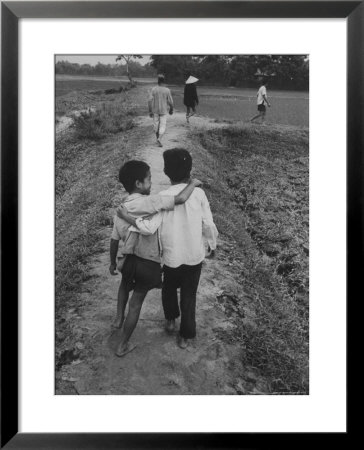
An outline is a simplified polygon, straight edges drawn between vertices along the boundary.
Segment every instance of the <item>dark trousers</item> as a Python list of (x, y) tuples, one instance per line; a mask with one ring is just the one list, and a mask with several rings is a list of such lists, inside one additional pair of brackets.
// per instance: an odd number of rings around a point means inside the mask
[[(180, 335), (187, 340), (196, 337), (196, 321), (195, 317), (196, 309), (196, 295), (202, 267), (201, 263), (193, 266), (186, 265), (182, 265), (176, 268), (172, 268), (165, 266), (162, 268), (164, 273), (162, 291), (162, 301), (165, 317), (168, 320), (177, 319), (181, 314)], [(178, 302), (177, 289), (180, 288), (180, 308)]]

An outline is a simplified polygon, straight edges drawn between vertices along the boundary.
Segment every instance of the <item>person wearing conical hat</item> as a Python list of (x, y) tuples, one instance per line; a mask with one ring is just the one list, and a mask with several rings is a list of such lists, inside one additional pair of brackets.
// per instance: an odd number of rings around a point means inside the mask
[(196, 84), (198, 80), (198, 79), (193, 76), (190, 75), (186, 81), (185, 83), (184, 94), (184, 105), (185, 105), (187, 109), (186, 116), (187, 123), (189, 123), (189, 117), (193, 116), (196, 112), (196, 106), (199, 103), (197, 93)]

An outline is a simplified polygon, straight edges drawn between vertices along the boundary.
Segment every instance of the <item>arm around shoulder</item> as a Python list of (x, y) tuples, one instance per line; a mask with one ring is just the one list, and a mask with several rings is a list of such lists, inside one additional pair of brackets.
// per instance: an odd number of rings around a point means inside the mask
[(174, 200), (176, 205), (185, 203), (191, 195), (195, 188), (199, 186), (203, 183), (199, 180), (194, 178), (195, 179), (191, 179), (189, 183), (179, 194), (174, 197)]

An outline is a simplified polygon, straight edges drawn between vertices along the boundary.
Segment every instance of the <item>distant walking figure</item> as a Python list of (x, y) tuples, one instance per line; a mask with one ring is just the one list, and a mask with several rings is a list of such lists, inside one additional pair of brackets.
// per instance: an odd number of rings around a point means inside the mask
[(266, 109), (265, 102), (269, 107), (271, 106), (267, 98), (267, 93), (266, 86), (268, 85), (268, 81), (267, 80), (263, 80), (262, 84), (259, 89), (257, 95), (257, 106), (259, 113), (250, 119), (251, 123), (252, 122), (258, 118), (261, 118), (261, 122), (264, 122), (266, 113)]
[(196, 112), (195, 106), (199, 103), (197, 94), (196, 85), (198, 79), (192, 76), (189, 76), (185, 83), (184, 94), (184, 104), (187, 108), (186, 119), (188, 124), (189, 122), (189, 117), (193, 116)]
[(162, 148), (162, 138), (164, 134), (166, 129), (167, 115), (168, 111), (171, 116), (173, 113), (173, 101), (171, 93), (169, 88), (164, 85), (165, 79), (164, 75), (160, 74), (158, 76), (158, 86), (156, 86), (151, 90), (150, 95), (148, 101), (149, 115), (153, 118), (154, 122), (154, 129), (156, 136), (158, 145)]

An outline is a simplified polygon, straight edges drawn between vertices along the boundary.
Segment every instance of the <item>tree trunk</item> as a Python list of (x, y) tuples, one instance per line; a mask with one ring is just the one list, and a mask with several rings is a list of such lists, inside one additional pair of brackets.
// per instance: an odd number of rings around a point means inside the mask
[(131, 87), (135, 87), (136, 85), (135, 81), (133, 80), (131, 75), (129, 71), (129, 65), (127, 60), (126, 65), (127, 76), (129, 80), (129, 82)]

